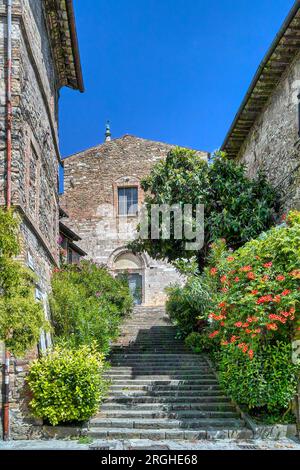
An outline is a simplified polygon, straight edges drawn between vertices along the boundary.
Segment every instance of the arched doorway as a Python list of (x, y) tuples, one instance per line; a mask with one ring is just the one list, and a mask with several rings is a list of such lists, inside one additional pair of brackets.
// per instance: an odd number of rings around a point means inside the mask
[(116, 256), (113, 262), (113, 270), (118, 277), (125, 277), (128, 281), (129, 287), (133, 297), (135, 305), (141, 305), (144, 301), (144, 264), (142, 259), (138, 256), (133, 254), (132, 252), (126, 251)]

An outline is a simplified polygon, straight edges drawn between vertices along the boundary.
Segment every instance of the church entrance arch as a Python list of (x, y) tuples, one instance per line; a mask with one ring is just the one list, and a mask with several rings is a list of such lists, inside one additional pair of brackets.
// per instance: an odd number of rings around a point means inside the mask
[(145, 297), (145, 267), (144, 262), (141, 256), (135, 254), (129, 251), (123, 251), (123, 252), (116, 254), (113, 260), (112, 267), (114, 273), (118, 277), (126, 278), (128, 282), (130, 291), (131, 291), (134, 301), (135, 305), (140, 305), (144, 303)]

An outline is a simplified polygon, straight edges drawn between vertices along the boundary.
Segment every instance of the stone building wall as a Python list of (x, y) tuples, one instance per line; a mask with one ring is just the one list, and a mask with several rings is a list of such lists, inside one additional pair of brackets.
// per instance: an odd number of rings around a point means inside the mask
[[(88, 257), (99, 263), (108, 265), (110, 269), (114, 272), (114, 262), (118, 256), (126, 252), (126, 246), (128, 242), (136, 237), (136, 228), (140, 218), (132, 215), (125, 219), (118, 216), (118, 187), (129, 187), (136, 186), (139, 190), (139, 205), (143, 203), (144, 195), (140, 185), (141, 179), (149, 174), (155, 163), (164, 158), (173, 146), (126, 135), (121, 138), (113, 140), (70, 157), (64, 160), (64, 178), (65, 192), (61, 199), (62, 206), (69, 215), (69, 225), (81, 238), (80, 247), (88, 253)], [(144, 255), (141, 264), (143, 275), (144, 292), (143, 301), (144, 305), (163, 305), (166, 296), (164, 290), (170, 284), (181, 280), (174, 268), (166, 263), (157, 262)], [(200, 152), (203, 158), (207, 158), (207, 153)]]
[[(55, 68), (44, 13), (44, 2), (39, 0), (13, 0), (13, 19), (12, 54), (13, 58), (12, 69), (13, 73), (12, 94), (13, 116), (12, 143), (12, 204), (18, 211), (22, 218), (21, 230), (23, 237), (21, 260), (37, 274), (37, 293), (47, 310), (47, 298), (50, 288), (50, 278), (53, 267), (59, 262), (58, 251), (58, 167), (60, 158), (58, 143), (57, 121), (58, 87)], [(32, 421), (28, 414), (26, 397), (20, 396), (28, 360), (21, 361), (14, 359), (11, 364), (11, 414), (11, 438), (29, 438)], [(6, 159), (5, 86), (6, 69), (5, 64), (6, 51), (4, 46), (7, 34), (6, 21), (6, 1), (0, 0), (0, 174), (0, 204), (5, 205), (5, 163)], [(28, 359), (37, 355), (37, 349), (29, 354)]]
[(286, 210), (293, 208), (300, 208), (300, 144), (298, 132), (298, 101), (297, 96), (300, 91), (300, 55), (298, 55), (285, 74), (273, 93), (264, 110), (255, 123), (239, 153), (238, 158), (247, 164), (249, 176), (253, 177), (260, 168), (266, 172), (271, 183), (278, 188), (281, 195), (283, 205)]

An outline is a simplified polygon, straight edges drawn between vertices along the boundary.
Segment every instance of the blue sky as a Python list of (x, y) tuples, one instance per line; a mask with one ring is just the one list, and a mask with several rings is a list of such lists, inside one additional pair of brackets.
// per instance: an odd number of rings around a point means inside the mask
[(293, 4), (293, 0), (91, 0), (74, 0), (81, 56), (86, 92), (82, 94), (68, 89), (62, 90), (60, 105), (60, 138), (62, 155), (66, 156), (102, 142), (106, 120), (110, 119), (114, 138), (127, 134), (212, 152), (220, 146), (254, 74), (260, 62)]

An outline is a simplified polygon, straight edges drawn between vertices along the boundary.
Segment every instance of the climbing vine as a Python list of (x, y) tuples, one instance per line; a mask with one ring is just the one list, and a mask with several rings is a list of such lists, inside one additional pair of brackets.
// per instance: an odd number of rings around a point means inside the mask
[(19, 234), (20, 220), (13, 211), (7, 211), (0, 208), (0, 341), (3, 341), (10, 352), (16, 355), (23, 355), (38, 342), (42, 328), (47, 328), (42, 307), (40, 303), (34, 300), (34, 275), (19, 263), (15, 258), (20, 252), (20, 239)]

